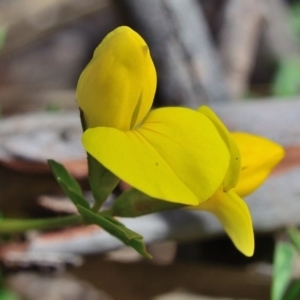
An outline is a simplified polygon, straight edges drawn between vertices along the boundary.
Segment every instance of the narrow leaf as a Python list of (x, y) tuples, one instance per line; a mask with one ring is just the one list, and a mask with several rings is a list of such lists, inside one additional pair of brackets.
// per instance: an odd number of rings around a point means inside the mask
[(278, 70), (275, 76), (275, 79), (272, 85), (272, 90), (274, 95), (279, 97), (283, 97), (294, 96), (300, 93), (300, 87), (299, 89), (300, 79), (300, 59), (293, 57), (288, 57), (280, 62)]
[(136, 189), (131, 188), (120, 195), (115, 201), (112, 207), (112, 214), (117, 216), (128, 217), (135, 217), (162, 211), (181, 208), (186, 206), (182, 204), (174, 203), (161, 200), (153, 198)]
[(21, 300), (21, 299), (17, 294), (10, 290), (6, 289), (2, 288), (4, 289), (0, 289), (0, 299), (3, 300)]
[(64, 182), (67, 186), (71, 188), (77, 193), (82, 194), (81, 188), (77, 181), (75, 180), (65, 168), (63, 165), (55, 161), (56, 160), (49, 159), (48, 162), (49, 165), (52, 171), (52, 172), (57, 180), (59, 179)]
[(2, 27), (0, 27), (0, 50), (3, 48), (7, 32), (6, 28)]
[(293, 246), (289, 243), (283, 242), (278, 242), (276, 245), (275, 250), (273, 268), (273, 277), (271, 295), (271, 300), (281, 300), (283, 297), (287, 289), (290, 282), (294, 259), (295, 253)]
[(299, 299), (300, 291), (300, 279), (299, 279), (294, 282), (293, 283), (286, 294), (284, 298), (284, 300), (297, 300)]
[(48, 163), (51, 169), (54, 176), (66, 194), (72, 201), (75, 205), (80, 205), (88, 209), (90, 207), (88, 202), (83, 196), (81, 188), (79, 184), (78, 183), (65, 168), (63, 165), (53, 160), (48, 160)]
[(146, 250), (145, 246), (143, 242), (143, 237), (139, 234), (125, 227), (123, 224), (109, 216), (101, 215), (95, 213), (79, 205), (77, 207), (79, 212), (84, 218), (88, 222), (92, 224), (97, 224), (112, 235), (119, 239), (126, 245), (130, 246), (136, 250), (140, 254), (146, 258), (151, 258), (151, 256)]
[(65, 193), (76, 206), (79, 205), (80, 205), (88, 209), (90, 209), (90, 207), (87, 199), (86, 199), (80, 194), (75, 191), (69, 186), (68, 186), (59, 178), (57, 181), (63, 189)]
[(292, 227), (287, 230), (289, 236), (293, 244), (297, 250), (298, 251), (300, 252), (300, 233), (298, 229)]

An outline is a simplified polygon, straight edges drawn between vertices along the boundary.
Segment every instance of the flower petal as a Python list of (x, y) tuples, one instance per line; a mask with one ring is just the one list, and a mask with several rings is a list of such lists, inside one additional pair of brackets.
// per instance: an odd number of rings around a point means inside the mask
[(223, 186), (225, 192), (235, 187), (238, 183), (241, 166), (241, 162), (240, 153), (239, 149), (231, 135), (225, 126), (217, 116), (211, 109), (206, 106), (203, 106), (198, 109), (198, 111), (206, 115), (215, 124), (224, 140), (227, 145), (230, 152), (231, 156), (230, 164), (226, 175), (224, 179)]
[(232, 191), (224, 192), (220, 189), (212, 198), (196, 207), (196, 209), (207, 211), (214, 214), (218, 219), (221, 223), (224, 229), (231, 239), (237, 249), (247, 256), (252, 256), (254, 251), (254, 236), (253, 231), (252, 222), (249, 210), (246, 204), (236, 193)]
[(194, 205), (206, 200), (213, 195), (222, 182), (227, 171), (230, 159), (227, 147), (213, 123), (204, 115), (192, 110), (184, 108), (161, 108), (150, 112), (141, 127), (136, 130), (122, 131), (112, 128), (101, 127), (89, 129), (83, 134), (83, 145), (88, 152), (114, 174), (132, 186), (152, 197), (173, 202)]
[(276, 143), (265, 138), (258, 136), (250, 134), (244, 133), (232, 133), (233, 138), (237, 144), (240, 150), (242, 159), (242, 167), (238, 184), (234, 191), (242, 197), (248, 195), (256, 189), (265, 181), (272, 170), (282, 159), (284, 156), (284, 151), (283, 147)]
[(126, 130), (134, 127), (141, 122), (149, 111), (152, 104), (156, 87), (156, 71), (147, 45), (143, 39), (134, 31), (128, 27), (122, 26), (109, 33), (96, 49), (92, 59), (80, 76), (77, 88), (77, 95), (78, 103), (84, 114), (88, 127), (105, 126)]

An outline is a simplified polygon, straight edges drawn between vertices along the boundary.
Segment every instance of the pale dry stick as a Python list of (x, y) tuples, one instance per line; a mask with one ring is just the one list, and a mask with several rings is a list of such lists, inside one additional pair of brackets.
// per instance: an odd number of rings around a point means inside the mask
[[(179, 299), (223, 300), (236, 299), (251, 299), (264, 300), (269, 298), (270, 283), (271, 279), (269, 275), (258, 273), (254, 271), (247, 271), (243, 268), (196, 262), (192, 263), (188, 262), (176, 261), (169, 265), (162, 266), (147, 262), (131, 263), (120, 263), (113, 261), (109, 261), (97, 256), (85, 258), (83, 266), (69, 270), (78, 279), (74, 281), (70, 277), (60, 273), (55, 276), (46, 272), (18, 272), (8, 277), (7, 286), (17, 291), (22, 295), (29, 296), (30, 292), (35, 292), (33, 296), (42, 295), (37, 299), (45, 299), (45, 296), (50, 292), (53, 300), (53, 290), (58, 289), (65, 297), (62, 299), (83, 300), (90, 300), (87, 293), (82, 290), (82, 287), (88, 288), (86, 282), (103, 291), (107, 292), (115, 299), (124, 299), (125, 294), (127, 299), (150, 299), (154, 300)], [(79, 298), (72, 297), (78, 290), (80, 288)], [(107, 300), (102, 293), (96, 299)], [(116, 288), (116, 282), (121, 283)], [(169, 295), (165, 295), (165, 293), (172, 291)], [(218, 282), (218, 287), (216, 290), (216, 282)], [(201, 296), (203, 294), (212, 296)], [(83, 286), (81, 280), (85, 282)], [(66, 297), (66, 292), (70, 298)], [(44, 293), (39, 294), (40, 290)], [(71, 297), (68, 292), (70, 290)]]
[(4, 47), (0, 53), (0, 59), (17, 52), (29, 45), (39, 40), (79, 19), (96, 14), (112, 7), (112, 1), (106, 0), (92, 0), (84, 1), (62, 0), (49, 0), (45, 1), (33, 0), (26, 0), (21, 1), (6, 13), (6, 11), (2, 9), (2, 15), (0, 12), (1, 26), (6, 28), (8, 32)]
[[(58, 272), (54, 275), (48, 272), (40, 272), (20, 271), (8, 276), (7, 277), (6, 283), (8, 287), (19, 294), (17, 295), (23, 299), (31, 299), (35, 300), (40, 299), (52, 299), (93, 300), (114, 300), (111, 296), (100, 290), (96, 290), (91, 284), (79, 280), (73, 276), (67, 275), (63, 272)], [(53, 268), (50, 264), (49, 270), (53, 270)]]
[(141, 34), (147, 42), (150, 48), (152, 57), (154, 61), (158, 75), (158, 91), (164, 105), (178, 105), (182, 104), (189, 105), (195, 105), (195, 97), (188, 73), (182, 55), (180, 46), (178, 43), (171, 24), (166, 17), (162, 1), (134, 0), (121, 0), (119, 9), (128, 15), (128, 25), (131, 26)]
[(174, 29), (174, 31), (180, 45), (182, 54), (185, 60), (186, 67), (188, 71), (195, 95), (195, 105), (200, 104), (200, 96), (204, 93), (204, 99), (207, 103), (224, 102), (230, 101), (230, 93), (226, 83), (224, 70), (222, 68), (221, 62), (219, 55), (213, 42), (208, 24), (199, 1), (193, 0), (188, 1), (172, 0), (163, 0), (164, 5), (169, 19)]
[(225, 9), (223, 25), (220, 29), (220, 44), (219, 48), (221, 57), (226, 75), (226, 81), (230, 89), (231, 94), (234, 99), (239, 99), (244, 96), (247, 91), (249, 83), (249, 77), (255, 62), (256, 54), (259, 40), (262, 32), (263, 18), (262, 6), (259, 0), (231, 0), (227, 2)]
[[(70, 113), (63, 112), (44, 112), (16, 115), (12, 117), (2, 118), (0, 121), (0, 205), (2, 213), (17, 209), (24, 212), (32, 206), (36, 205), (35, 198), (42, 194), (52, 193), (59, 187), (51, 174), (46, 160), (50, 158), (57, 160), (64, 164), (75, 177), (83, 179), (87, 177), (87, 165), (85, 159), (85, 151), (81, 145), (80, 138), (82, 131), (79, 118), (79, 111), (74, 111)], [(74, 93), (61, 92), (60, 95), (64, 94), (67, 102), (73, 100)]]
[(300, 45), (299, 40), (293, 31), (289, 19), (289, 14), (288, 7), (285, 1), (277, 0), (268, 0), (264, 1), (261, 1), (262, 10), (264, 17), (266, 21), (266, 38), (271, 50), (279, 59), (283, 59), (287, 57), (298, 57), (300, 60)]
[(179, 105), (194, 106), (204, 103), (211, 102), (228, 101), (230, 98), (228, 89), (224, 81), (223, 74), (217, 53), (212, 42), (207, 24), (201, 7), (197, 1), (170, 1), (124, 0), (118, 2), (122, 4), (123, 11), (127, 12), (129, 24), (138, 30), (149, 44), (158, 71), (159, 89), (161, 98), (164, 105)]
[(300, 44), (290, 25), (288, 7), (284, 1), (276, 0), (268, 0), (264, 1), (252, 0), (229, 0), (225, 8), (224, 17), (224, 23), (221, 29), (220, 48), (220, 53), (226, 73), (226, 80), (229, 86), (234, 99), (239, 99), (244, 96), (247, 91), (249, 78), (254, 64), (258, 45), (262, 36), (264, 36), (263, 43), (268, 45), (269, 49), (277, 59), (282, 60), (291, 57), (300, 59)]
[[(207, 24), (200, 5), (197, 1), (160, 1), (130, 0), (128, 1), (119, 1), (126, 9), (130, 15), (130, 19), (134, 19), (140, 31), (150, 45), (151, 51), (156, 62), (159, 75), (161, 95), (164, 104), (181, 104), (192, 106), (207, 102), (222, 101), (229, 100), (229, 91), (225, 84), (224, 77), (215, 48), (211, 40)], [(16, 18), (11, 18), (4, 25), (9, 29), (4, 49), (0, 54), (0, 58), (12, 54), (30, 44), (52, 33), (76, 20), (112, 7), (111, 1), (105, 0), (99, 1), (91, 0), (84, 2), (74, 2), (69, 0), (57, 1), (46, 1), (41, 3), (36, 0), (27, 0), (22, 3), (22, 14), (16, 14)], [(37, 20), (42, 20), (43, 27), (36, 26)], [(34, 10), (27, 9), (33, 6)]]

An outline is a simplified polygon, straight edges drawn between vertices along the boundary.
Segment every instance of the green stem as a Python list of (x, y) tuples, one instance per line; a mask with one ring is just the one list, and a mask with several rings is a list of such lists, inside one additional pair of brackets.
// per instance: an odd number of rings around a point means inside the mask
[(36, 229), (36, 230), (51, 229), (69, 226), (74, 225), (78, 225), (82, 224), (82, 219), (80, 215), (72, 215), (74, 216), (56, 217), (52, 218), (36, 219), (4, 219), (0, 220), (0, 233), (14, 233), (23, 232), (27, 230)]
[(103, 201), (96, 201), (92, 207), (91, 210), (96, 213), (99, 211), (102, 205), (105, 200)]
[(98, 215), (107, 216), (112, 216), (113, 211), (111, 210), (113, 209), (107, 209), (102, 211), (101, 211), (97, 213)]

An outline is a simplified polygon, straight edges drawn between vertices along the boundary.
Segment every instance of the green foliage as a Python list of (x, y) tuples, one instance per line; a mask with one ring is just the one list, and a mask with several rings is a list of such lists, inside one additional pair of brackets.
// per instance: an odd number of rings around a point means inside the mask
[(48, 163), (57, 181), (60, 185), (66, 194), (72, 201), (75, 205), (80, 205), (86, 208), (90, 207), (88, 202), (83, 196), (81, 188), (79, 184), (78, 183), (65, 168), (63, 165), (53, 160), (48, 160)]
[(7, 31), (4, 27), (0, 27), (0, 50), (3, 48), (7, 32)]
[(282, 97), (294, 96), (300, 94), (300, 59), (298, 58), (289, 57), (279, 63), (279, 65), (272, 87), (272, 91), (275, 96)]
[(0, 300), (21, 300), (14, 292), (4, 287), (4, 279), (2, 275), (2, 273), (0, 273)]
[[(143, 242), (143, 237), (137, 233), (129, 229), (109, 215), (112, 211), (106, 211), (105, 213), (97, 214), (98, 206), (97, 209), (91, 209), (87, 200), (83, 196), (81, 188), (77, 181), (73, 178), (63, 165), (53, 160), (48, 160), (48, 163), (56, 179), (66, 194), (76, 206), (83, 219), (89, 224), (95, 224), (100, 226), (105, 230), (120, 240), (126, 245), (130, 246), (147, 259), (152, 257), (147, 251)], [(109, 171), (100, 165), (96, 167), (97, 162), (93, 160), (93, 170), (100, 170), (98, 180), (102, 179), (104, 183), (103, 189), (101, 183), (97, 183), (96, 188), (101, 187), (101, 192), (105, 191), (106, 196), (109, 195), (117, 182), (114, 177), (111, 176)], [(97, 173), (95, 171), (94, 175), (95, 185), (96, 183)], [(96, 201), (96, 205), (100, 203)], [(103, 202), (101, 198), (101, 205)], [(109, 184), (110, 181), (113, 184)]]
[(59, 104), (54, 103), (50, 103), (45, 107), (45, 111), (50, 112), (58, 112), (62, 110), (61, 106), (57, 105)]
[(18, 297), (15, 293), (10, 290), (3, 288), (1, 289), (0, 290), (0, 299), (3, 300), (20, 300), (22, 299)]
[[(278, 67), (272, 86), (272, 92), (275, 96), (282, 97), (286, 97), (298, 95), (300, 94), (300, 61), (299, 57), (287, 57), (280, 61)], [(298, 38), (300, 44), (300, 17), (299, 19), (300, 11), (300, 4), (298, 3), (291, 6), (290, 16), (289, 20), (290, 26)]]
[[(2, 27), (0, 27), (0, 52), (2, 48), (3, 48), (6, 36), (6, 29)], [(0, 106), (0, 108), (0, 119), (2, 115), (1, 108)]]
[(288, 229), (287, 232), (291, 241), (299, 253), (300, 251), (300, 233), (297, 228), (292, 227)]
[(293, 271), (293, 263), (296, 255), (300, 256), (300, 231), (296, 228), (292, 227), (287, 229), (288, 238), (285, 242), (279, 241), (276, 245), (274, 257), (274, 267), (272, 286), (272, 295), (271, 300), (294, 300), (299, 299), (300, 293), (300, 279), (294, 280), (296, 281), (291, 281), (291, 275)]
[(285, 242), (278, 242), (276, 245), (274, 258), (273, 273), (273, 278), (271, 294), (271, 300), (281, 300), (286, 292), (290, 282), (294, 259), (295, 257), (295, 251), (293, 245), (289, 243)]
[(300, 11), (300, 4), (298, 3), (296, 3), (292, 5), (290, 15), (290, 21), (291, 27), (300, 39), (300, 17), (299, 19)]
[(87, 222), (91, 224), (97, 224), (112, 235), (121, 240), (124, 244), (132, 247), (139, 253), (146, 258), (151, 258), (151, 256), (146, 250), (145, 246), (143, 242), (143, 237), (137, 233), (127, 228), (121, 223), (116, 220), (110, 216), (102, 215), (97, 214), (85, 208), (78, 205), (78, 210)]
[(115, 201), (112, 207), (112, 211), (113, 215), (125, 217), (135, 217), (156, 212), (184, 207), (185, 205), (181, 204), (173, 203), (156, 199), (149, 196), (133, 188), (131, 188), (120, 195)]
[(293, 283), (287, 292), (284, 298), (284, 300), (297, 300), (299, 299), (300, 291), (300, 279), (299, 279)]

